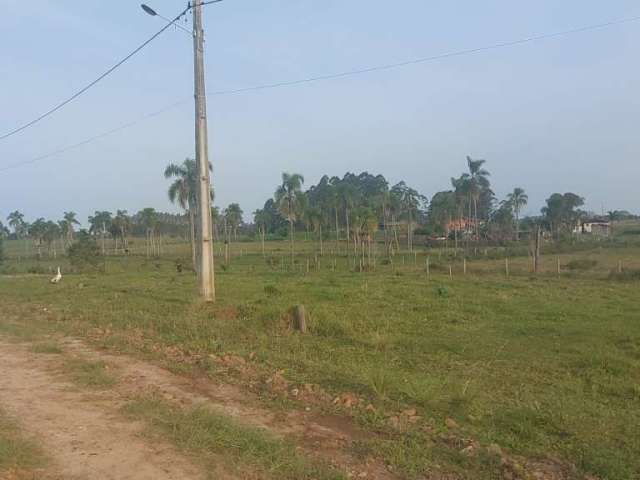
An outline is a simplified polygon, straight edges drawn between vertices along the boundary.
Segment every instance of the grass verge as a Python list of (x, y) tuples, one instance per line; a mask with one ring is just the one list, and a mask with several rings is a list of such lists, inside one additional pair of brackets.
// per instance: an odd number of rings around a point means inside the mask
[(279, 439), (258, 428), (243, 426), (227, 416), (221, 415), (202, 407), (182, 409), (154, 396), (141, 398), (129, 404), (125, 409), (126, 413), (137, 419), (146, 421), (157, 431), (170, 439), (181, 449), (202, 456), (222, 455), (241, 470), (251, 469), (263, 472), (267, 478), (289, 480), (344, 480), (346, 476), (321, 463), (306, 458), (300, 455), (293, 444)]

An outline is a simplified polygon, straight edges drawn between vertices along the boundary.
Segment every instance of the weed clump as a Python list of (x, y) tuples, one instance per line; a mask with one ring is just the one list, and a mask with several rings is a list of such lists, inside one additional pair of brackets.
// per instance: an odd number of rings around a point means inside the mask
[(566, 264), (566, 268), (573, 271), (580, 270), (589, 270), (597, 266), (598, 262), (594, 259), (586, 258), (577, 258), (579, 259), (574, 259), (570, 261)]
[(264, 288), (264, 294), (270, 297), (276, 297), (281, 295), (282, 293), (276, 286), (272, 285), (265, 285)]
[(449, 290), (446, 286), (442, 285), (440, 285), (436, 288), (436, 292), (439, 297), (443, 298), (447, 298), (449, 295)]
[(621, 272), (617, 271), (612, 271), (609, 275), (609, 279), (613, 280), (624, 281), (640, 281), (640, 269), (634, 269), (632, 270), (625, 270)]

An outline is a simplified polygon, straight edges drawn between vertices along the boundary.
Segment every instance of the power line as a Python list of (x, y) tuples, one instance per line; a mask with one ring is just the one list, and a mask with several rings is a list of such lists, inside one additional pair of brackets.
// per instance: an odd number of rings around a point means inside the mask
[(479, 53), (492, 50), (529, 43), (541, 40), (564, 36), (577, 33), (609, 27), (626, 23), (635, 22), (640, 20), (640, 16), (636, 16), (603, 23), (590, 25), (562, 31), (538, 35), (511, 41), (498, 43), (481, 47), (461, 50), (399, 62), (357, 69), (331, 74), (305, 78), (296, 80), (273, 83), (230, 90), (223, 90), (211, 93), (214, 95), (219, 95), (234, 94), (259, 90), (290, 86), (318, 81), (334, 79), (385, 70), (450, 58), (460, 56)]
[[(220, 90), (209, 94), (219, 96), (237, 94), (245, 92), (277, 88), (356, 75), (406, 66), (460, 56), (479, 53), (506, 47), (519, 45), (545, 39), (550, 39), (577, 33), (604, 28), (640, 20), (640, 16), (610, 21), (547, 34), (543, 34), (512, 41), (504, 42), (476, 48), (462, 50), (395, 63), (351, 70), (338, 73), (280, 82), (228, 90)], [(149, 118), (155, 117), (188, 101), (186, 98), (150, 114), (146, 114), (138, 119), (102, 133), (77, 143), (31, 159), (19, 162), (0, 168), (1, 172), (37, 162), (79, 147), (134, 126)], [(162, 30), (156, 36), (171, 25), (170, 23)], [(174, 22), (182, 16), (184, 11)]]
[(145, 115), (133, 121), (124, 124), (76, 143), (69, 145), (31, 159), (18, 162), (0, 168), (0, 172), (2, 172), (39, 162), (46, 159), (72, 150), (127, 129), (139, 124), (146, 120), (160, 115), (166, 112), (186, 103), (192, 99), (187, 98), (174, 103), (154, 112)]
[(184, 16), (191, 7), (189, 6), (184, 10), (172, 21), (165, 26), (135, 49), (129, 54), (83, 88), (68, 98), (49, 110), (32, 120), (0, 136), (1, 141), (30, 127), (56, 112), (80, 96), (106, 77), (143, 49), (160, 35)]

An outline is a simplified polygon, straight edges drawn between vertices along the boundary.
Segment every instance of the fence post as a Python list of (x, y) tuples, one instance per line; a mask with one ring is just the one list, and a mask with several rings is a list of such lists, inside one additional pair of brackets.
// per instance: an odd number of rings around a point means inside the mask
[(509, 275), (509, 259), (507, 258), (505, 258), (505, 273), (508, 278)]

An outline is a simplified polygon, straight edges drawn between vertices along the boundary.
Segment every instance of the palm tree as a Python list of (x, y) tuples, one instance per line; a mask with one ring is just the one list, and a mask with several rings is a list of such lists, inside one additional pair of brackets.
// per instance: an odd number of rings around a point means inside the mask
[(7, 218), (8, 223), (10, 227), (12, 227), (17, 238), (19, 238), (25, 233), (26, 233), (24, 228), (25, 224), (24, 219), (24, 215), (18, 211), (14, 211), (9, 214)]
[(302, 192), (302, 186), (304, 183), (304, 177), (299, 174), (290, 174), (286, 172), (282, 174), (282, 183), (275, 193), (275, 200), (278, 206), (279, 211), (289, 222), (291, 252), (292, 264), (294, 259), (294, 223), (298, 217), (300, 208)]
[(27, 238), (29, 233), (29, 226), (24, 220), (24, 216), (21, 212), (17, 211), (11, 212), (7, 218), (9, 226), (13, 228), (17, 239), (24, 238), (25, 255), (28, 255), (29, 243)]
[(80, 225), (80, 222), (76, 219), (77, 213), (70, 211), (72, 212), (64, 212), (63, 216), (63, 220), (65, 223), (65, 234), (67, 243), (69, 244), (73, 241), (74, 229), (74, 225)]
[(527, 205), (528, 201), (528, 196), (522, 188), (516, 187), (507, 197), (507, 201), (511, 204), (515, 216), (516, 230), (516, 242), (519, 238), (519, 215), (523, 207)]
[(174, 182), (169, 186), (168, 193), (169, 200), (173, 203), (177, 203), (183, 210), (187, 211), (189, 217), (190, 235), (193, 268), (196, 269), (197, 265), (197, 260), (195, 244), (195, 229), (197, 205), (197, 193), (198, 179), (197, 164), (195, 160), (187, 158), (183, 163), (179, 165), (172, 163), (168, 165), (165, 169), (164, 175), (166, 179), (175, 178)]
[(487, 170), (481, 167), (487, 160), (474, 160), (469, 156), (467, 156), (467, 161), (469, 172), (469, 174), (466, 174), (469, 181), (469, 195), (474, 207), (474, 220), (476, 232), (476, 237), (478, 234), (478, 213), (477, 204), (483, 190), (490, 187), (488, 178), (490, 174)]

